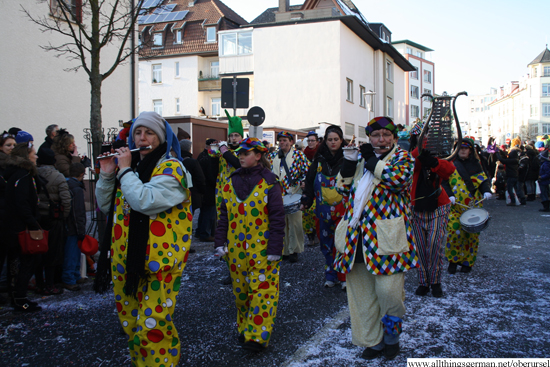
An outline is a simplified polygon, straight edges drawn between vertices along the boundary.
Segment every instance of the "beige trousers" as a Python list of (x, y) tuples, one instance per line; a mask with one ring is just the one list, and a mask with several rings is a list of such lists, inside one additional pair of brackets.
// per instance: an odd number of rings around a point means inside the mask
[(386, 314), (401, 318), (405, 313), (404, 298), (405, 300), (404, 281), (404, 273), (402, 272), (391, 275), (374, 275), (367, 270), (365, 264), (361, 263), (355, 263), (350, 273), (347, 274), (346, 280), (348, 301), (351, 319), (352, 337), (352, 344), (362, 347), (372, 347), (378, 344), (383, 340), (384, 334), (384, 328), (381, 320)]
[(292, 214), (285, 214), (285, 229), (284, 244), (283, 255), (287, 256), (294, 253), (302, 253), (304, 250), (304, 236), (302, 222), (302, 211), (297, 212)]

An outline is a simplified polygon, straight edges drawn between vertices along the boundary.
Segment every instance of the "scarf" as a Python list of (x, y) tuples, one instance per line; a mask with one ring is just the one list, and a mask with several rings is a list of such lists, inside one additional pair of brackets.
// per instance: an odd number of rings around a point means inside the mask
[[(129, 230), (128, 238), (126, 272), (127, 276), (124, 291), (125, 294), (136, 298), (140, 283), (144, 282), (147, 288), (147, 274), (145, 270), (146, 253), (149, 236), (149, 216), (135, 210), (130, 210)], [(112, 196), (107, 225), (101, 245), (100, 257), (98, 263), (96, 278), (94, 284), (94, 289), (96, 293), (103, 293), (110, 288), (111, 275), (109, 274), (110, 270), (110, 261), (106, 254), (111, 252), (113, 219), (114, 215), (114, 204), (116, 196), (116, 192), (121, 182), (116, 179)], [(166, 152), (167, 146), (166, 141), (142, 159), (140, 159), (140, 152), (132, 152), (132, 162), (131, 169), (137, 173), (143, 184), (149, 182), (152, 174), (158, 162)]]

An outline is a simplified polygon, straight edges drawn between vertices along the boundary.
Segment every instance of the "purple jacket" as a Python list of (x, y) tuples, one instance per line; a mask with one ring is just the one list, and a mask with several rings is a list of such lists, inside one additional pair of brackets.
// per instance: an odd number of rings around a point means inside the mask
[[(247, 198), (259, 181), (264, 178), (269, 185), (274, 184), (268, 193), (269, 236), (267, 250), (267, 255), (282, 255), (285, 223), (285, 216), (283, 204), (281, 187), (276, 177), (272, 172), (260, 165), (250, 168), (241, 168), (232, 173), (231, 178), (231, 183), (238, 198), (243, 200)], [(223, 202), (220, 209), (221, 210), (215, 236), (215, 248), (226, 245), (227, 240), (227, 234), (229, 225), (226, 206)]]

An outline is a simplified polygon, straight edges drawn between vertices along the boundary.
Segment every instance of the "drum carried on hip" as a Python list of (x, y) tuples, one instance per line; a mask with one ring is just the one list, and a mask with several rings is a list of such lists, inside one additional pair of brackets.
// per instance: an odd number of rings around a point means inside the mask
[(461, 216), (459, 220), (463, 230), (469, 233), (478, 233), (487, 228), (491, 217), (488, 212), (484, 209), (480, 208), (472, 208), (465, 211)]
[(293, 214), (299, 211), (300, 211), (301, 199), (301, 195), (299, 194), (293, 194), (291, 195), (284, 195), (283, 198), (283, 203), (285, 214)]

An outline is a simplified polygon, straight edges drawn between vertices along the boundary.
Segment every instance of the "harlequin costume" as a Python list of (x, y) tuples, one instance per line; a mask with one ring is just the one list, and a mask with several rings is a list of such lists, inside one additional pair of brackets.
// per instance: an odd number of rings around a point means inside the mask
[(413, 181), (411, 189), (411, 197), (412, 211), (411, 222), (419, 260), (418, 280), (419, 284), (416, 294), (422, 296), (427, 294), (431, 286), (433, 297), (442, 297), (441, 278), (447, 234), (447, 226), (451, 207), (451, 203), (446, 192), (441, 186), (442, 182), (449, 179), (450, 175), (455, 171), (454, 165), (446, 160), (435, 157), (428, 150), (423, 150), (419, 158), (418, 147), (411, 153), (415, 159)]
[(490, 181), (484, 172), (480, 163), (474, 155), (474, 141), (468, 138), (464, 138), (462, 145), (470, 147), (470, 154), (469, 158), (465, 159), (456, 158), (453, 162), (456, 169), (443, 186), (450, 197), (455, 197), (455, 203), (451, 207), (451, 211), (448, 226), (448, 236), (445, 250), (445, 254), (450, 264), (450, 269), (454, 266), (459, 265), (462, 267), (461, 272), (468, 272), (475, 263), (479, 244), (479, 233), (469, 233), (463, 230), (460, 223), (460, 217), (470, 207), (479, 208), (483, 208), (483, 202), (479, 202), (483, 199), (485, 193), (490, 193)]
[(191, 238), (192, 217), (185, 169), (179, 160), (170, 157), (170, 148), (179, 153), (177, 138), (167, 123), (155, 112), (143, 112), (134, 122), (129, 138), (130, 149), (136, 148), (132, 138), (135, 127), (144, 126), (156, 132), (161, 144), (140, 160), (139, 152), (133, 152), (132, 166), (110, 173), (102, 172), (95, 191), (100, 209), (108, 216), (109, 236), (103, 241), (94, 288), (99, 293), (108, 291), (111, 280), (114, 286), (115, 302), (121, 324), (128, 338), (132, 366), (177, 366), (180, 358), (180, 343), (173, 319), (177, 296), (181, 282), (181, 274), (186, 264)]
[[(349, 198), (344, 216), (336, 231), (336, 246), (338, 251), (335, 261), (335, 269), (346, 274), (348, 302), (350, 311), (352, 331), (352, 343), (366, 348), (362, 357), (369, 359), (376, 358), (383, 350), (387, 358), (393, 358), (399, 351), (399, 338), (402, 328), (402, 317), (405, 313), (404, 298), (404, 272), (419, 266), (410, 221), (410, 201), (408, 191), (412, 182), (413, 162), (409, 153), (394, 144), (390, 151), (381, 155), (377, 155), (370, 144), (363, 144), (357, 161), (345, 159), (338, 177), (338, 187), (342, 194)], [(396, 126), (390, 118), (379, 117), (370, 121), (366, 128), (367, 136), (377, 130), (386, 129), (391, 131), (396, 139)], [(339, 233), (343, 233), (341, 240)]]
[[(279, 180), (282, 186), (283, 191), (283, 195), (301, 194), (300, 182), (305, 178), (310, 163), (304, 153), (291, 147), (286, 155), (281, 149), (273, 159), (272, 166), (272, 170)], [(283, 255), (285, 256), (302, 253), (304, 250), (304, 237), (302, 219), (302, 213), (299, 211), (292, 214), (287, 214), (285, 217), (286, 222)], [(292, 134), (283, 131), (278, 133), (278, 139), (285, 137), (292, 141), (294, 140)], [(288, 173), (284, 166), (284, 162), (288, 168)]]
[[(223, 199), (215, 240), (215, 247), (227, 246), (227, 259), (230, 271), (237, 310), (237, 323), (240, 342), (246, 346), (256, 343), (262, 349), (268, 346), (276, 317), (279, 293), (279, 278), (280, 258), (282, 254), (285, 222), (280, 183), (272, 172), (260, 163), (254, 167), (237, 169), (223, 187)], [(239, 145), (246, 150), (253, 149), (263, 153), (261, 142), (254, 138), (247, 138)], [(271, 261), (267, 258), (272, 254), (279, 260)]]
[[(343, 197), (336, 189), (336, 179), (343, 161), (343, 152), (341, 148), (333, 155), (323, 142), (319, 148), (319, 152), (314, 159), (307, 174), (306, 181), (302, 203), (307, 207), (313, 204), (315, 205), (315, 213), (319, 223), (319, 228), (320, 248), (325, 258), (325, 286), (330, 287), (339, 281), (344, 283), (346, 280), (345, 274), (334, 271), (334, 262), (336, 251), (334, 244), (334, 233), (336, 228), (343, 216), (345, 211), (345, 204), (348, 197)], [(337, 129), (341, 131), (339, 127), (330, 127), (329, 129)], [(342, 287), (345, 288), (345, 282)]]

